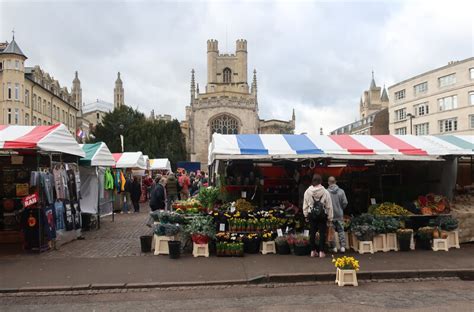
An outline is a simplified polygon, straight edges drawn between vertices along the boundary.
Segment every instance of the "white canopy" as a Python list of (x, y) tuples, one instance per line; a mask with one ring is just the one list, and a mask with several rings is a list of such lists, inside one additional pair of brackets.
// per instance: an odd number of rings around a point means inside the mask
[(115, 168), (125, 168), (142, 169), (146, 169), (146, 163), (144, 158), (142, 152), (126, 152), (124, 153), (116, 153), (112, 154), (116, 162)]
[(157, 159), (150, 159), (150, 170), (167, 170), (171, 172), (172, 171), (169, 159), (165, 158), (161, 158)]
[(115, 166), (115, 160), (107, 146), (104, 142), (97, 142), (99, 143), (87, 144), (82, 144), (80, 145), (86, 154), (86, 157), (80, 159), (80, 164), (88, 166), (101, 166), (108, 167)]

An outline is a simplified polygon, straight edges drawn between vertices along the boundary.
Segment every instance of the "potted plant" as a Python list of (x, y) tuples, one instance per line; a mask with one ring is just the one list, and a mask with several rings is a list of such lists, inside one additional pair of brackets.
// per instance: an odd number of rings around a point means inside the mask
[(410, 249), (411, 241), (413, 233), (413, 230), (411, 229), (398, 229), (396, 233), (397, 233), (398, 243), (399, 241), (399, 246), (401, 251), (409, 251)]
[(220, 192), (219, 188), (210, 186), (208, 187), (202, 187), (199, 191), (197, 198), (204, 208), (211, 209), (213, 209), (219, 198)]
[(298, 256), (305, 256), (310, 254), (311, 250), (310, 251), (309, 241), (309, 237), (307, 236), (301, 235), (297, 235), (294, 239), (294, 254)]
[(427, 227), (423, 227), (419, 228), (416, 234), (416, 246), (420, 248), (421, 249), (427, 250), (431, 250), (431, 241), (433, 237), (433, 234), (434, 228), (429, 226), (425, 226)]
[(185, 232), (192, 236), (191, 237), (194, 244), (207, 244), (210, 239), (214, 238), (216, 231), (215, 225), (212, 216), (198, 216), (193, 218), (185, 228)]
[(351, 225), (351, 230), (359, 241), (372, 241), (374, 236), (375, 236), (375, 227), (371, 224), (357, 224), (352, 226)]
[(336, 259), (333, 258), (332, 262), (333, 262), (337, 270), (336, 275), (336, 282), (338, 286), (342, 286), (349, 285), (358, 286), (356, 271), (359, 270), (359, 261), (352, 257), (344, 256)]
[(277, 253), (281, 255), (291, 254), (290, 253), (290, 247), (288, 243), (288, 237), (286, 236), (280, 236), (275, 239), (276, 249)]

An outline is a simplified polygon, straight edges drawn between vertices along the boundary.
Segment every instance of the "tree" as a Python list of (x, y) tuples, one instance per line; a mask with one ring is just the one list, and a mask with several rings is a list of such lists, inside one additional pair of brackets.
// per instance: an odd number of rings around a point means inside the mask
[[(186, 154), (184, 142), (185, 140), (181, 130), (179, 122), (175, 120), (168, 122), (160, 120), (150, 120), (145, 117), (144, 114), (127, 106), (123, 106), (105, 115), (101, 124), (97, 125), (93, 132), (95, 142), (101, 141), (106, 143), (111, 152), (121, 152), (120, 134), (124, 135), (124, 150), (127, 152), (133, 152), (140, 151), (151, 158), (168, 158), (174, 167), (177, 161), (181, 161), (186, 159)], [(123, 124), (123, 130), (119, 127)]]

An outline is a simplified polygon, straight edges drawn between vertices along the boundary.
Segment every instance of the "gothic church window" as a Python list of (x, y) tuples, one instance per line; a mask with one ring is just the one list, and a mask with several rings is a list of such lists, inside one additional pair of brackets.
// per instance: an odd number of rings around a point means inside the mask
[(223, 82), (226, 83), (231, 83), (231, 70), (229, 68), (225, 68), (223, 72)]
[(211, 123), (211, 136), (213, 133), (228, 134), (238, 134), (238, 121), (234, 118), (225, 114), (214, 119)]

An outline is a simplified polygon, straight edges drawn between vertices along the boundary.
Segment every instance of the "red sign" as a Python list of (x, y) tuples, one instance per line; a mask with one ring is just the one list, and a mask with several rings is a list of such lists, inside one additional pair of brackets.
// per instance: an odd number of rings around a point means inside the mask
[(26, 208), (34, 205), (38, 203), (39, 199), (39, 197), (37, 193), (34, 193), (34, 194), (27, 196), (22, 199), (22, 201), (24, 208)]

